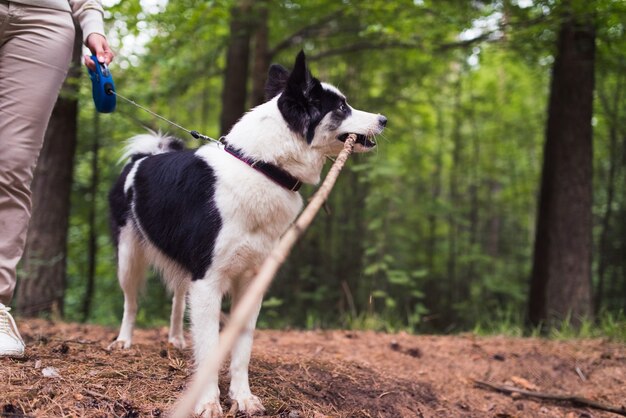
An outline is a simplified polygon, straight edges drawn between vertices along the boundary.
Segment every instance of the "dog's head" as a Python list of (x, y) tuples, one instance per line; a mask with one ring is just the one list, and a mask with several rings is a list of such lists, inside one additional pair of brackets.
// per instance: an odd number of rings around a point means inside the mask
[(310, 145), (326, 155), (336, 155), (343, 148), (343, 144), (349, 133), (357, 134), (357, 140), (354, 148), (354, 152), (367, 152), (375, 147), (375, 136), (381, 132), (386, 124), (387, 120), (384, 116), (357, 110), (348, 105), (345, 96), (336, 88), (320, 81), (312, 76), (306, 65), (305, 53), (301, 51), (296, 58), (293, 70), (290, 72), (282, 66), (274, 64), (270, 67), (266, 89), (266, 96), (268, 100), (280, 95), (277, 101), (278, 108), (291, 130), (305, 139)]

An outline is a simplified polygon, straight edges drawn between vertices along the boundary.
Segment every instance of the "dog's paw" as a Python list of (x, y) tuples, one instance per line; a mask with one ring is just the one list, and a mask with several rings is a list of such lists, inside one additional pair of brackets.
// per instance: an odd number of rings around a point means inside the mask
[(186, 343), (184, 338), (181, 334), (181, 336), (173, 336), (169, 337), (168, 342), (176, 348), (181, 350), (185, 348), (186, 348)]
[(113, 342), (107, 346), (107, 350), (111, 350), (128, 349), (131, 347), (132, 343), (131, 339), (126, 340), (117, 338), (114, 342)]
[(195, 409), (196, 414), (203, 418), (219, 418), (223, 417), (223, 412), (221, 407), (219, 401), (213, 401), (209, 402), (201, 402)]
[(258, 415), (262, 415), (265, 413), (265, 409), (262, 404), (259, 398), (255, 395), (249, 394), (248, 396), (238, 397), (234, 398), (238, 406), (238, 410), (244, 412), (250, 416)]

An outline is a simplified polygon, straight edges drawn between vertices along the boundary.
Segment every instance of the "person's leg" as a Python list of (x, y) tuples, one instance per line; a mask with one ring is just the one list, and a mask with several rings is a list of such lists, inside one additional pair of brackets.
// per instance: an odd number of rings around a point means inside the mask
[[(9, 306), (16, 283), (15, 270), (23, 252), (31, 207), (30, 186), (36, 161), (41, 148), (46, 127), (63, 81), (68, 71), (74, 41), (74, 26), (70, 13), (42, 8), (27, 6), (0, 0), (0, 304)], [(12, 320), (6, 309), (0, 309), (0, 326), (7, 325), (0, 329), (0, 339), (4, 331), (11, 331)]]
[(63, 81), (68, 71), (74, 41), (74, 26), (70, 13), (41, 8), (24, 6), (9, 2), (0, 2), (0, 78), (0, 303), (9, 305), (15, 286), (15, 269), (23, 251), (31, 207), (30, 186), (36, 161), (41, 148), (46, 127)]

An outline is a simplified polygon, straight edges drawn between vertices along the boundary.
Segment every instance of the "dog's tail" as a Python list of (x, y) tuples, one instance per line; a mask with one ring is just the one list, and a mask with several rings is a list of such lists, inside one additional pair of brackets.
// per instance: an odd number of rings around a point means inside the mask
[(149, 129), (149, 133), (137, 135), (129, 138), (125, 147), (120, 161), (134, 160), (136, 156), (142, 156), (153, 155), (167, 152), (178, 151), (185, 149), (184, 143), (179, 139), (160, 132), (155, 132)]

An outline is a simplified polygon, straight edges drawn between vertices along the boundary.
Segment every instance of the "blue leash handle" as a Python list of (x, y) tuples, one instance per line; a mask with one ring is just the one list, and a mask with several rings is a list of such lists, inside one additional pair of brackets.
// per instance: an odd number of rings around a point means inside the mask
[(95, 106), (98, 112), (103, 113), (110, 113), (114, 111), (116, 106), (116, 102), (115, 87), (111, 73), (106, 64), (102, 64), (98, 61), (96, 56), (92, 54), (91, 59), (96, 63), (96, 72), (88, 68), (88, 73), (92, 82), (92, 94)]

